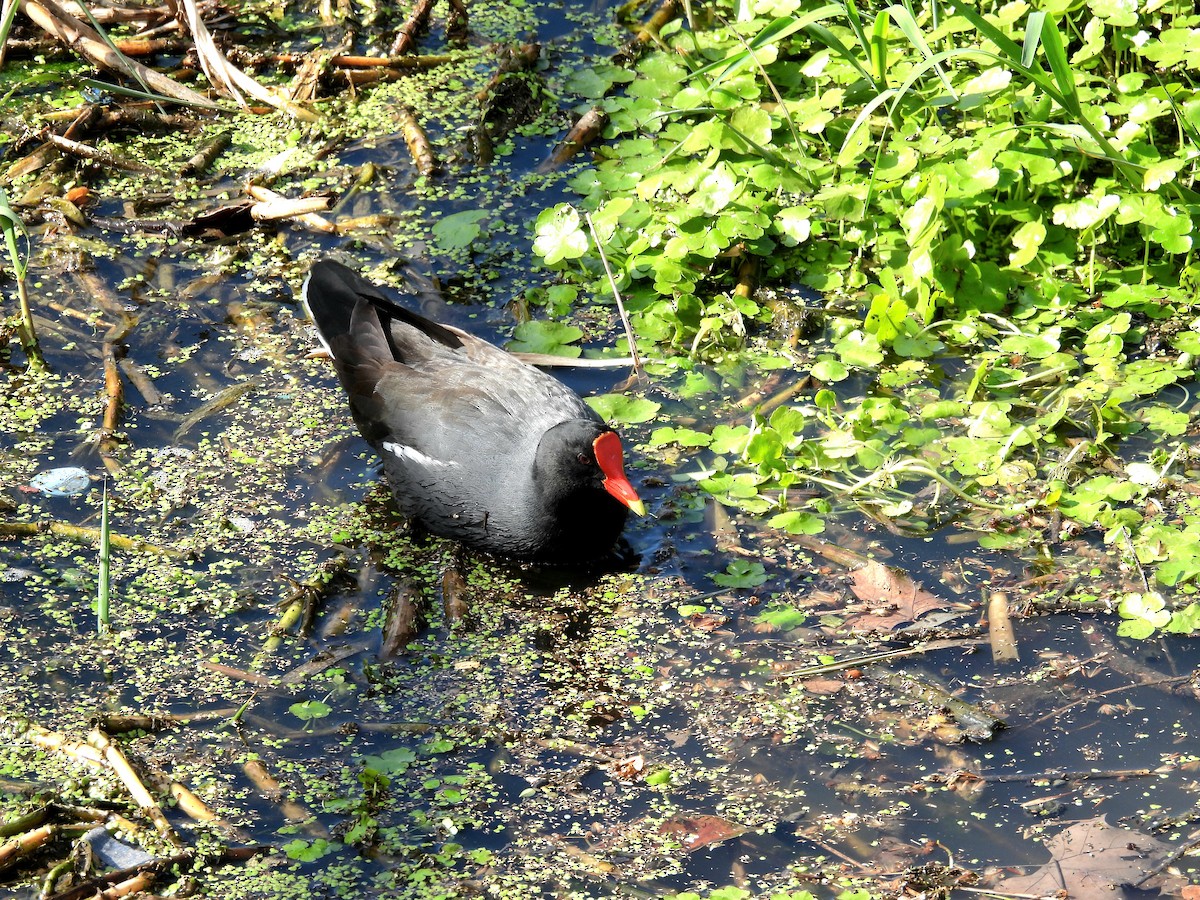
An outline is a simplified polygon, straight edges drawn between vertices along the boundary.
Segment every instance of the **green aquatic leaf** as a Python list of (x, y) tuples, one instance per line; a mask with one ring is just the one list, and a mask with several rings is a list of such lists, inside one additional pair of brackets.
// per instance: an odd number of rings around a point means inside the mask
[(491, 214), (485, 210), (467, 210), (443, 217), (433, 225), (432, 231), (440, 246), (447, 251), (464, 249), (470, 246), (481, 233), (482, 229), (479, 223)]
[(586, 398), (586, 402), (606, 421), (621, 424), (637, 424), (654, 419), (662, 405), (642, 397), (610, 393)]
[(559, 204), (558, 206), (545, 210), (538, 216), (535, 227), (534, 252), (543, 258), (546, 265), (554, 266), (565, 260), (576, 259), (584, 255), (589, 245), (589, 240), (583, 229), (582, 221), (577, 211), (568, 204)]
[(757, 586), (766, 582), (767, 578), (763, 564), (756, 562), (750, 562), (743, 560), (733, 560), (728, 565), (724, 573), (710, 573), (710, 578), (720, 586), (734, 588), (748, 588)]
[(571, 345), (583, 337), (583, 331), (575, 326), (560, 322), (537, 320), (531, 320), (519, 324), (514, 330), (514, 339), (506, 347), (512, 352), (521, 352), (557, 355), (574, 358), (580, 356), (581, 348)]

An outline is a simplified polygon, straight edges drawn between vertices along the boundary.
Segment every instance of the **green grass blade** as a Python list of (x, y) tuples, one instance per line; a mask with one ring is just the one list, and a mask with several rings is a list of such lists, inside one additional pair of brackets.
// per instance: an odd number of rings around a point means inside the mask
[(1019, 64), (1022, 57), (1021, 48), (971, 6), (963, 0), (951, 0), (955, 12), (967, 19), (978, 32), (995, 44), (1008, 61)]
[[(754, 50), (782, 41), (815, 23), (842, 14), (842, 8), (834, 4), (830, 4), (799, 17), (780, 17), (771, 22), (748, 42), (749, 49)], [(693, 76), (702, 76), (717, 70), (721, 70), (714, 80), (714, 85), (749, 66), (751, 61), (749, 53), (742, 51), (711, 63), (693, 72)]]
[(1042, 10), (1031, 13), (1026, 23), (1025, 38), (1022, 46), (1021, 59), (1021, 65), (1027, 68), (1035, 67), (1037, 51), (1041, 41), (1042, 24), (1047, 16)]
[(16, 13), (19, 7), (19, 0), (6, 0), (3, 18), (0, 22), (0, 64), (3, 64), (3, 50), (6, 45)]
[(108, 486), (106, 477), (103, 488), (101, 516), (97, 605), (97, 631), (101, 636), (110, 632), (110, 539)]
[[(910, 10), (902, 6), (894, 5), (888, 8), (887, 12), (898, 27), (908, 40), (921, 54), (924, 59), (928, 60), (932, 58), (934, 54)], [(935, 66), (935, 71), (947, 92), (957, 100), (958, 95), (940, 66)]]
[(869, 51), (871, 66), (876, 75), (877, 84), (886, 87), (887, 83), (887, 40), (889, 29), (889, 18), (886, 11), (882, 11), (876, 15), (870, 40)]
[(857, 156), (851, 143), (855, 138), (859, 129), (863, 127), (873, 112), (881, 105), (891, 99), (895, 92), (889, 89), (879, 93), (865, 105), (852, 124), (843, 142), (836, 159), (839, 166), (849, 165)]
[(859, 59), (839, 38), (826, 28), (817, 24), (809, 25), (807, 29), (812, 36), (842, 57), (849, 64), (866, 80), (876, 86), (877, 90), (882, 88), (876, 81), (875, 77), (864, 67)]
[[(0, 187), (0, 229), (3, 233), (5, 246), (15, 275), (18, 279), (25, 279), (27, 272), (27, 261), (30, 248), (30, 238), (22, 220), (10, 207), (6, 192)], [(18, 235), (25, 241), (24, 253), (20, 250)]]
[(1077, 91), (1075, 80), (1060, 33), (1054, 21), (1047, 17), (1042, 21), (1041, 40), (1045, 55), (1064, 101), (1064, 108), (1078, 118), (1082, 118), (1083, 114)]

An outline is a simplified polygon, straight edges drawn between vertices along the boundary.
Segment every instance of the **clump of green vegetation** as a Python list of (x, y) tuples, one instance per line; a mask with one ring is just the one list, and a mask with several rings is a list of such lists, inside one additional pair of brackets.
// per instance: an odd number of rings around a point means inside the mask
[[(666, 47), (641, 59), (635, 78), (617, 66), (599, 66), (581, 86), (611, 117), (597, 165), (573, 180), (617, 275), (643, 352), (666, 359), (650, 371), (695, 374), (737, 352), (763, 349), (754, 336), (790, 312), (819, 317), (820, 338), (795, 327), (790, 358), (813, 382), (743, 425), (656, 430), (651, 447), (708, 451), (693, 475), (702, 489), (791, 533), (816, 533), (837, 499), (853, 501), (875, 515), (931, 529), (953, 518), (992, 547), (1047, 549), (1063, 536), (1098, 535), (1185, 598), (1165, 611), (1142, 594), (1126, 603), (1130, 618), (1180, 632), (1195, 631), (1200, 607), (1186, 602), (1200, 574), (1200, 536), (1194, 496), (1178, 490), (1191, 471), (1189, 383), (1200, 343), (1194, 225), (1200, 205), (1193, 183), (1200, 139), (1195, 10), (1185, 3), (1142, 11), (1089, 3), (1032, 11), (1015, 3), (983, 15), (971, 4), (893, 5), (868, 19), (852, 4), (765, 0), (749, 4), (724, 3), (663, 30)], [(581, 216), (565, 203), (539, 215), (535, 248), (545, 262), (606, 297), (610, 288)], [(823, 491), (801, 500), (795, 489), (816, 484)]]

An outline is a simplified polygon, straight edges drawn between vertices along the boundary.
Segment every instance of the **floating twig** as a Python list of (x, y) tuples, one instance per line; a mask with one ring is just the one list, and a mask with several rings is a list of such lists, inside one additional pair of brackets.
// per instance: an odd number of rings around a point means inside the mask
[(133, 60), (110, 47), (95, 30), (70, 13), (55, 0), (19, 0), (21, 11), (42, 29), (78, 52), (93, 64), (106, 70), (130, 76), (178, 103), (214, 110), (217, 105), (200, 94)]
[(150, 793), (120, 748), (110, 740), (104, 732), (94, 727), (88, 737), (88, 743), (100, 751), (107, 764), (120, 779), (134, 801), (151, 820), (159, 834), (175, 845), (179, 845), (180, 841), (158, 803)]
[(991, 646), (995, 663), (1017, 661), (1019, 657), (1012, 625), (1007, 595), (998, 591), (992, 593), (989, 599), (987, 616)]
[(632, 360), (635, 377), (640, 378), (643, 373), (634, 334), (614, 276), (593, 221), (589, 213), (584, 214), (609, 281), (626, 335)]
[(102, 346), (105, 381), (105, 407), (99, 439), (99, 452), (106, 469), (114, 476), (120, 474), (121, 466), (116, 457), (118, 442), (115, 436), (117, 431), (124, 402), (124, 393), (116, 356), (115, 344), (107, 339)]
[(446, 628), (452, 628), (458, 626), (469, 626), (470, 608), (467, 598), (467, 582), (457, 568), (449, 567), (444, 571), (441, 582), (442, 604)]
[(389, 51), (392, 56), (401, 56), (407, 53), (412, 49), (421, 33), (426, 30), (432, 9), (434, 0), (417, 0), (410, 17), (397, 35)]
[(231, 132), (226, 130), (220, 132), (201, 145), (195, 154), (184, 163), (180, 170), (180, 174), (197, 174), (206, 170), (224, 150), (230, 146), (232, 138)]
[[(26, 537), (39, 535), (48, 533), (59, 537), (99, 544), (100, 538), (100, 529), (76, 525), (56, 520), (33, 522), (0, 522), (0, 536)], [(150, 553), (169, 558), (181, 558), (188, 555), (180, 551), (168, 548), (160, 547), (142, 539), (131, 538), (116, 534), (110, 534), (111, 546), (121, 550)]]
[(431, 176), (437, 172), (439, 167), (428, 139), (414, 113), (406, 107), (400, 105), (395, 113), (406, 143), (419, 173), (424, 176)]
[(389, 660), (403, 650), (425, 628), (424, 601), (419, 590), (406, 580), (401, 580), (394, 587), (389, 598), (388, 611), (382, 631), (382, 642), (378, 655), (381, 660)]
[(51, 133), (46, 135), (47, 141), (60, 150), (77, 157), (90, 160), (106, 167), (142, 174), (159, 174), (154, 168), (132, 160), (128, 160), (86, 144)]
[(551, 153), (538, 167), (537, 172), (542, 173), (552, 171), (562, 166), (599, 137), (608, 121), (608, 115), (598, 107), (593, 107), (580, 117)]
[(252, 377), (222, 390), (214, 397), (186, 416), (173, 436), (173, 442), (177, 443), (195, 426), (212, 415), (225, 409), (235, 403), (242, 397), (258, 387), (259, 381), (257, 377)]

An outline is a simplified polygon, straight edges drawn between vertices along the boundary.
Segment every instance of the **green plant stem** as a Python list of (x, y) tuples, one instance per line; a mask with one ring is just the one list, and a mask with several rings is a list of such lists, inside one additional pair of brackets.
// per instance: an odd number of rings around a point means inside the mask
[(23, 272), (17, 272), (17, 291), (19, 307), (19, 313), (18, 336), (30, 368), (36, 371), (44, 371), (46, 367), (37, 337), (26, 287), (26, 281)]
[(99, 563), (97, 605), (97, 630), (100, 635), (108, 634), (110, 630), (110, 557), (111, 539), (109, 523), (109, 505), (107, 477), (103, 486), (100, 532)]

